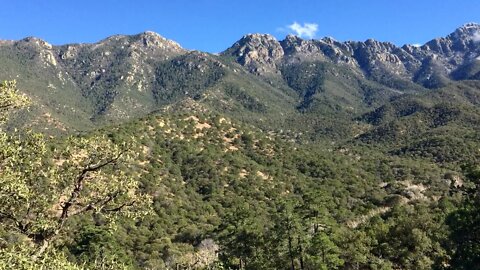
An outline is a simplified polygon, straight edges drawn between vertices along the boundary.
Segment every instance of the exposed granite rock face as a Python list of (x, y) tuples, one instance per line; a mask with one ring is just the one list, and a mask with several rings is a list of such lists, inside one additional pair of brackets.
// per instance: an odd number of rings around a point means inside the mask
[[(347, 43), (353, 48), (353, 56), (358, 63), (361, 69), (369, 76), (375, 77), (380, 73), (386, 73), (404, 78), (409, 78), (410, 75), (402, 59), (409, 63), (409, 65), (420, 65), (413, 57), (409, 59), (408, 54), (402, 49), (397, 47), (393, 44), (388, 42), (381, 42), (370, 39), (364, 42), (351, 42)], [(415, 63), (411, 63), (412, 60)]]
[(284, 40), (280, 42), (281, 46), (282, 46), (287, 56), (297, 55), (297, 54), (301, 55), (305, 55), (316, 56), (324, 59), (324, 55), (320, 47), (313, 41), (304, 40), (296, 36), (292, 35), (288, 35)]
[[(363, 42), (339, 42), (331, 38), (325, 38), (318, 40), (304, 40), (298, 37), (289, 35), (283, 40), (279, 42), (269, 35), (254, 34), (245, 36), (222, 54), (235, 57), (238, 63), (246, 67), (251, 72), (258, 75), (273, 74), (279, 74), (283, 66), (306, 61), (324, 61), (347, 66), (354, 69), (363, 74), (368, 78), (382, 82), (391, 77), (400, 80), (414, 82), (427, 87), (440, 87), (451, 79), (464, 79), (474, 76), (480, 75), (476, 73), (472, 74), (472, 63), (480, 62), (480, 25), (475, 23), (469, 23), (457, 29), (448, 36), (434, 39), (421, 46), (405, 45), (400, 47), (388, 42), (381, 42), (370, 39)], [(465, 70), (471, 73), (465, 75)]]
[[(74, 122), (81, 116), (83, 126), (90, 126), (92, 121), (110, 121), (143, 115), (164, 105), (185, 98), (200, 99), (207, 95), (202, 91), (218, 91), (212, 97), (222, 92), (222, 87), (233, 81), (260, 83), (257, 89), (279, 90), (278, 96), (299, 98), (288, 102), (299, 103), (298, 109), (307, 110), (361, 110), (389, 99), (395, 96), (444, 86), (454, 80), (480, 80), (480, 24), (469, 23), (459, 28), (446, 37), (434, 39), (421, 46), (407, 45), (399, 47), (394, 44), (370, 39), (363, 42), (349, 41), (341, 42), (329, 37), (315, 40), (307, 40), (290, 35), (280, 42), (270, 35), (260, 34), (247, 34), (219, 56), (205, 53), (185, 50), (177, 43), (150, 31), (134, 35), (115, 35), (92, 44), (72, 44), (54, 46), (38, 38), (31, 37), (16, 41), (0, 41), (0, 73), (4, 79), (18, 79), (28, 94), (42, 104), (39, 115), (44, 112), (62, 115), (63, 123)], [(229, 94), (233, 91), (245, 98), (242, 91), (231, 87)], [(260, 76), (255, 78), (246, 72)], [(255, 104), (255, 98), (248, 99)]]
[[(115, 35), (95, 43), (85, 44), (70, 44), (59, 46), (54, 46), (38, 38), (30, 37), (17, 41), (10, 41), (0, 42), (0, 57), (18, 64), (6, 67), (1, 71), (4, 78), (17, 78), (22, 82), (27, 82), (31, 77), (34, 87), (29, 87), (32, 96), (42, 92), (34, 90), (44, 87), (51, 92), (58, 92), (59, 101), (49, 99), (50, 94), (45, 94), (45, 103), (59, 103), (55, 107), (61, 108), (63, 102), (68, 99), (83, 100), (88, 104), (94, 104), (92, 109), (85, 106), (85, 114), (90, 114), (94, 117), (107, 115), (113, 118), (124, 118), (129, 115), (140, 114), (150, 111), (154, 104), (152, 97), (152, 86), (158, 64), (189, 52), (177, 43), (167, 39), (154, 32), (147, 31), (136, 35)], [(128, 112), (114, 109), (128, 107)]]
[(323, 52), (327, 56), (335, 63), (346, 64), (353, 67), (358, 67), (358, 63), (353, 57), (354, 51), (352, 47), (344, 43), (337, 41), (329, 37), (319, 40), (319, 45)]
[(164, 55), (176, 55), (181, 54), (187, 52), (177, 43), (175, 41), (169, 40), (154, 32), (150, 31), (147, 31), (143, 33), (132, 37), (135, 42), (130, 47), (137, 49), (142, 45), (144, 49), (147, 49), (154, 54), (158, 55), (160, 52)]
[(480, 25), (473, 23), (469, 23), (457, 29), (446, 37), (442, 38), (438, 38), (434, 39), (422, 46), (422, 49), (429, 50), (434, 53), (448, 57), (454, 56), (458, 53), (461, 55), (471, 52), (479, 52), (480, 32)]
[(251, 72), (255, 74), (262, 75), (270, 73), (278, 73), (278, 62), (284, 57), (284, 51), (281, 45), (272, 35), (264, 34), (248, 34), (243, 37), (231, 47), (221, 54), (224, 55), (233, 56), (241, 65), (245, 67)]

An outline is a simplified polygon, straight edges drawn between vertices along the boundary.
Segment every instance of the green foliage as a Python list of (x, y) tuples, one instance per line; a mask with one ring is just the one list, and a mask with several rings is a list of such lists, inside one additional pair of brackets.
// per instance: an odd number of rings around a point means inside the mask
[(468, 178), (472, 183), (472, 187), (465, 186), (459, 188), (466, 193), (466, 197), (459, 208), (448, 216), (447, 223), (450, 229), (449, 242), (449, 254), (452, 258), (450, 262), (451, 269), (475, 269), (480, 263), (480, 239), (478, 234), (480, 222), (480, 199), (479, 195), (480, 181), (480, 171), (477, 165), (473, 165), (465, 166), (464, 170)]
[[(1, 217), (0, 228), (1, 250), (9, 260), (24, 260), (28, 267), (34, 267), (49, 256), (62, 263), (86, 269), (111, 268), (140, 269), (443, 269), (448, 264), (466, 269), (476, 263), (476, 245), (465, 245), (476, 236), (464, 233), (477, 223), (472, 190), (479, 172), (474, 169), (461, 170), (460, 165), (468, 160), (475, 163), (478, 158), (477, 110), (469, 105), (457, 106), (430, 100), (426, 94), (414, 100), (398, 101), (364, 118), (368, 123), (356, 123), (354, 132), (364, 132), (357, 139), (340, 132), (341, 125), (352, 126), (347, 117), (325, 118), (308, 127), (343, 139), (339, 141), (318, 141), (300, 145), (296, 127), (308, 122), (315, 112), (307, 112), (300, 118), (292, 118), (291, 130), (268, 132), (238, 122), (223, 115), (200, 110), (153, 115), (79, 136), (51, 138), (32, 132), (3, 133), (0, 137), (0, 182)], [(246, 83), (235, 82), (229, 74), (207, 85), (197, 84), (190, 87), (222, 88), (227, 92), (215, 94), (232, 101), (240, 115), (270, 115), (278, 109), (274, 103), (264, 103)], [(463, 181), (466, 189), (459, 190), (450, 187)], [(191, 56), (196, 64), (203, 64), (202, 59)], [(380, 143), (372, 144), (373, 138), (384, 138)]]
[(19, 108), (24, 106), (28, 104), (29, 102), (28, 98), (24, 95), (20, 95), (16, 87), (16, 81), (5, 81), (0, 84), (0, 124), (3, 124), (5, 120), (7, 120), (8, 115), (11, 111), (11, 110)]
[(325, 73), (327, 68), (326, 63), (318, 62), (314, 62), (312, 63), (303, 63), (300, 65), (295, 65), (287, 66), (282, 70), (282, 74), (284, 79), (290, 87), (297, 91), (299, 95), (303, 100), (300, 106), (307, 109), (309, 105), (312, 101), (313, 96), (318, 92), (323, 91)]
[(143, 212), (137, 210), (137, 206), (149, 205), (149, 197), (138, 192), (139, 183), (130, 176), (124, 173), (119, 164), (120, 160), (127, 162), (131, 158), (123, 146), (118, 146), (104, 137), (82, 138), (71, 137), (67, 139), (64, 145), (49, 151), (46, 140), (41, 135), (30, 133), (13, 137), (4, 134), (0, 142), (3, 146), (0, 155), (2, 162), (0, 197), (3, 203), (0, 207), (0, 211), (3, 221), (2, 225), (5, 229), (19, 232), (39, 245), (43, 245), (59, 234), (72, 216), (81, 215), (91, 212), (101, 214), (110, 219), (120, 215), (137, 216)]
[(57, 251), (53, 250), (45, 253), (40, 257), (33, 261), (31, 255), (34, 251), (29, 248), (25, 246), (18, 246), (13, 248), (6, 248), (0, 249), (0, 269), (5, 270), (11, 269), (26, 270), (58, 269), (73, 270), (81, 270), (85, 269), (85, 268), (69, 262), (65, 256)]
[[(35, 268), (35, 265), (44, 265), (48, 268), (64, 268), (56, 265), (73, 268), (75, 267), (57, 255), (56, 251), (50, 251), (53, 257), (46, 253), (49, 246), (58, 242), (62, 234), (69, 230), (70, 221), (73, 217), (92, 213), (112, 222), (121, 217), (141, 217), (148, 211), (150, 204), (150, 196), (139, 192), (139, 182), (126, 173), (120, 162), (129, 162), (133, 157), (128, 152), (128, 144), (117, 145), (104, 136), (82, 137), (69, 137), (61, 144), (50, 147), (50, 142), (42, 135), (32, 132), (9, 134), (1, 132), (0, 137), (0, 202), (0, 222), (2, 245), (11, 246), (9, 250), (2, 250), (4, 260), (2, 264), (23, 269)], [(26, 99), (16, 94), (15, 82), (2, 84), (0, 91), (0, 100), (6, 110), (17, 107), (25, 103)], [(16, 249), (20, 249), (18, 256), (12, 252)]]
[(456, 211), (449, 216), (448, 223), (451, 229), (450, 239), (451, 241), (450, 245), (453, 249), (449, 251), (452, 255), (451, 264), (452, 269), (475, 269), (480, 263), (480, 245), (478, 241), (479, 239), (477, 234), (480, 220), (480, 216), (479, 205), (467, 202), (462, 208)]
[(154, 86), (153, 94), (158, 104), (167, 104), (186, 96), (196, 99), (199, 99), (203, 93), (207, 88), (212, 86), (224, 76), (226, 72), (222, 67), (220, 62), (213, 61), (201, 54), (191, 53), (171, 60), (158, 66), (156, 72), (156, 82)]
[(340, 257), (341, 252), (339, 248), (332, 242), (327, 234), (323, 232), (320, 232), (313, 237), (312, 242), (312, 246), (309, 248), (313, 251), (312, 254), (315, 254), (309, 257), (309, 261), (311, 259), (312, 269), (338, 269), (345, 263)]
[(248, 94), (237, 86), (232, 84), (225, 86), (225, 94), (230, 97), (239, 101), (242, 106), (248, 110), (251, 111), (263, 113), (267, 110), (265, 105), (258, 100)]
[(84, 228), (76, 235), (71, 244), (69, 244), (69, 253), (74, 256), (78, 262), (78, 265), (83, 265), (90, 269), (110, 269), (119, 268), (132, 269), (132, 264), (131, 260), (128, 256), (115, 240), (114, 235), (114, 231), (108, 229), (100, 226), (93, 226)]

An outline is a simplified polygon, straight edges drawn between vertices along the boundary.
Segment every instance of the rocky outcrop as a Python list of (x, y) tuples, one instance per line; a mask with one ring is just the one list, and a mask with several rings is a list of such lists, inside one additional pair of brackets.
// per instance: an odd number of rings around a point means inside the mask
[[(215, 96), (222, 92), (222, 87), (233, 81), (260, 83), (259, 89), (265, 87), (297, 99), (300, 110), (364, 110), (398, 95), (444, 86), (454, 80), (480, 80), (480, 25), (471, 23), (458, 28), (448, 36), (434, 39), (421, 46), (407, 45), (400, 47), (388, 42), (382, 42), (371, 39), (361, 42), (351, 41), (341, 42), (329, 37), (315, 40), (307, 40), (291, 35), (280, 41), (267, 34), (247, 34), (218, 56), (183, 49), (179, 44), (150, 31), (134, 35), (115, 35), (95, 43), (54, 46), (38, 38), (31, 37), (16, 41), (0, 41), (0, 57), (3, 61), (0, 71), (4, 79), (17, 79), (26, 93), (45, 107), (52, 116), (59, 113), (66, 122), (75, 122), (79, 114), (86, 120), (81, 125), (90, 126), (90, 120), (106, 121), (143, 115), (164, 105), (184, 98), (201, 99), (208, 96), (205, 91), (218, 91)], [(245, 97), (241, 89), (231, 88), (230, 92)], [(257, 80), (246, 71), (258, 76)]]
[(251, 72), (255, 74), (262, 75), (279, 72), (279, 61), (284, 57), (284, 51), (281, 45), (272, 35), (264, 34), (248, 34), (243, 37), (231, 47), (221, 54), (225, 56), (233, 56), (239, 64), (245, 67)]
[[(0, 42), (0, 58), (9, 60), (0, 71), (4, 79), (17, 79), (23, 84), (27, 94), (43, 100), (37, 102), (51, 104), (62, 114), (79, 103), (88, 104), (93, 106), (81, 106), (84, 114), (89, 114), (92, 120), (98, 117), (124, 118), (131, 115), (141, 115), (152, 110), (156, 103), (152, 98), (152, 87), (157, 66), (161, 63), (187, 53), (178, 43), (167, 39), (154, 32), (147, 31), (136, 35), (115, 35), (95, 43), (73, 44), (54, 46), (38, 38), (30, 37), (16, 41)], [(116, 108), (129, 108), (127, 112)]]
[(476, 74), (462, 75), (463, 70), (467, 70), (471, 73), (472, 62), (480, 62), (480, 25), (475, 23), (468, 23), (456, 30), (448, 36), (434, 39), (421, 46), (405, 45), (400, 47), (388, 42), (381, 42), (371, 39), (361, 42), (339, 42), (331, 38), (325, 38), (318, 40), (304, 40), (296, 36), (288, 35), (284, 40), (280, 41), (269, 35), (252, 34), (245, 36), (222, 54), (234, 57), (238, 63), (244, 66), (251, 72), (258, 75), (275, 74), (280, 73), (283, 66), (306, 61), (324, 61), (349, 67), (363, 74), (368, 78), (386, 84), (392, 78), (397, 81), (414, 82), (426, 87), (440, 87), (452, 79), (475, 77), (480, 75)]

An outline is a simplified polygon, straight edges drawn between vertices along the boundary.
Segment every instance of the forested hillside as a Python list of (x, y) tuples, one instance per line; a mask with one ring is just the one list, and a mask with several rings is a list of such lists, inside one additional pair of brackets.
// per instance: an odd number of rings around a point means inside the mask
[(480, 26), (468, 23), (447, 37), (433, 40), (420, 47), (404, 46), (400, 48), (390, 43), (368, 40), (364, 42), (339, 42), (332, 39), (304, 40), (290, 35), (281, 42), (268, 35), (247, 35), (219, 55), (188, 51), (152, 32), (131, 36), (114, 36), (93, 44), (54, 46), (35, 38), (1, 42), (0, 47), (0, 79), (7, 79), (0, 86), (0, 269), (345, 269), (480, 269), (479, 221), (480, 199), (480, 83), (477, 79), (478, 45), (472, 37)]

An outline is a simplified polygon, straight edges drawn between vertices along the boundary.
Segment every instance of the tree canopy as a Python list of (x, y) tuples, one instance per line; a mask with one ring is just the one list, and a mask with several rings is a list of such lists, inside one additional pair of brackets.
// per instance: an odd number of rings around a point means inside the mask
[[(129, 150), (134, 142), (118, 144), (105, 136), (71, 136), (54, 145), (42, 135), (31, 131), (8, 133), (0, 132), (0, 237), (3, 248), (0, 259), (4, 265), (18, 266), (17, 269), (34, 267), (36, 263), (48, 268), (49, 263), (58, 263), (75, 269), (74, 265), (62, 261), (63, 257), (54, 251), (49, 251), (48, 247), (62, 240), (60, 236), (69, 230), (69, 221), (76, 216), (88, 215), (97, 220), (113, 225), (116, 219), (120, 217), (136, 218), (147, 214), (151, 203), (151, 197), (140, 190), (139, 175), (128, 175), (124, 169), (135, 157)], [(1, 119), (6, 120), (11, 110), (25, 106), (29, 100), (19, 93), (14, 82), (5, 82), (0, 85), (0, 97)], [(52, 258), (53, 262), (44, 262)], [(26, 264), (21, 263), (28, 260)]]

